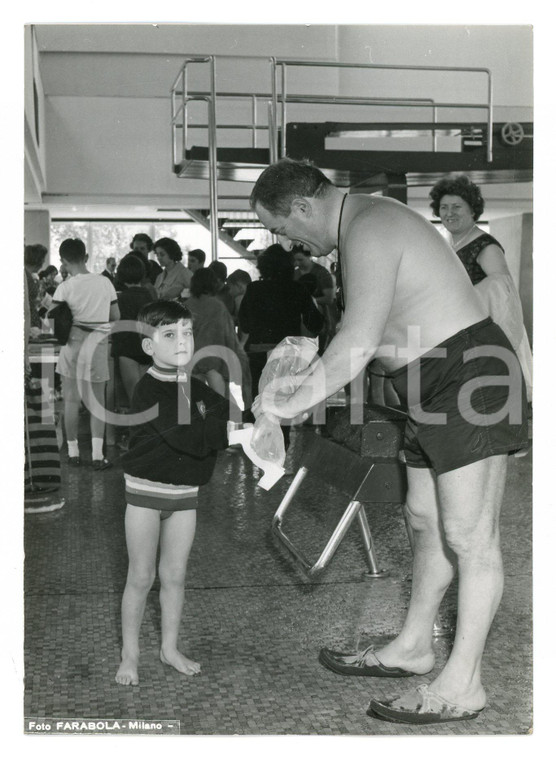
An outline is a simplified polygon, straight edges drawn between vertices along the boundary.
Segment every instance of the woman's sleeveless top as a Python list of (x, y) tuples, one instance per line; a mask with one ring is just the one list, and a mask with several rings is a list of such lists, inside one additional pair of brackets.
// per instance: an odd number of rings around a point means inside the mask
[(498, 241), (492, 236), (487, 233), (483, 233), (456, 252), (457, 255), (463, 264), (470, 278), (473, 285), (475, 285), (484, 279), (487, 275), (477, 261), (477, 258), (484, 248), (490, 245), (497, 245), (504, 253), (504, 250)]

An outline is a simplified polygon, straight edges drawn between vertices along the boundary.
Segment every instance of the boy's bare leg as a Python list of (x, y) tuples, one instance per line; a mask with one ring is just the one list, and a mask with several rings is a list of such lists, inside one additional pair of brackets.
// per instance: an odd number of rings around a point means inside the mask
[(128, 575), (121, 605), (122, 627), (122, 659), (115, 680), (122, 685), (138, 685), (139, 632), (144, 613), (147, 596), (155, 577), (156, 555), (160, 530), (160, 516), (157, 510), (127, 505), (125, 519), (126, 541), (129, 559)]
[[(97, 402), (103, 410), (106, 408), (105, 397), (106, 381), (101, 382), (96, 382), (84, 383), (87, 395), (86, 398), (93, 395)], [(105, 423), (105, 419), (97, 416), (91, 413), (90, 418), (90, 426), (92, 438), (104, 438)]]
[(81, 403), (81, 399), (78, 388), (77, 381), (73, 378), (62, 376), (62, 383), (64, 403), (64, 424), (67, 441), (76, 441), (78, 437), (79, 410)]
[(185, 675), (194, 675), (200, 672), (200, 664), (184, 656), (178, 649), (178, 636), (184, 598), (184, 584), (188, 559), (195, 534), (196, 522), (196, 510), (177, 511), (161, 523), (159, 576), (161, 585), (160, 592), (162, 635), (160, 655), (161, 660)]

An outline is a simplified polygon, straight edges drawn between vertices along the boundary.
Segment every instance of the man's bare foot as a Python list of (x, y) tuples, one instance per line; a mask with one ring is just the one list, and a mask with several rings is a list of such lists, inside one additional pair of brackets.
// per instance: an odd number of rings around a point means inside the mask
[(420, 675), (428, 673), (433, 669), (435, 662), (435, 656), (432, 650), (427, 652), (423, 651), (407, 650), (396, 638), (394, 640), (382, 648), (375, 650), (374, 654), (382, 664), (388, 667), (398, 667)]
[(139, 684), (138, 671), (138, 657), (133, 657), (122, 654), (122, 659), (115, 678), (116, 682), (122, 685), (126, 685), (136, 686)]
[(165, 664), (174, 667), (179, 672), (185, 675), (195, 675), (201, 672), (201, 668), (200, 664), (186, 657), (177, 650), (164, 652), (161, 648), (160, 653), (160, 659)]

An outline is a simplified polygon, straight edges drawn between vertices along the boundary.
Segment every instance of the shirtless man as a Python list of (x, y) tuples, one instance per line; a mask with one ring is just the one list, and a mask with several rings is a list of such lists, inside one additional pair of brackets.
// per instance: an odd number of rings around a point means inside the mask
[[(306, 373), (297, 390), (289, 398), (265, 391), (255, 402), (254, 413), (268, 412), (291, 420), (349, 383), (378, 355), (409, 413), (404, 442), (408, 481), (406, 512), (414, 540), (414, 562), (411, 601), (400, 635), (382, 648), (349, 655), (322, 649), (319, 660), (327, 667), (342, 674), (399, 677), (430, 673), (434, 665), (432, 639), (434, 622), (442, 599), (457, 570), (459, 575), (457, 628), (452, 653), (440, 674), (430, 683), (387, 701), (370, 700), (369, 716), (410, 723), (428, 723), (475, 718), (486, 705), (486, 694), (481, 681), (481, 661), (487, 635), (502, 595), (503, 574), (499, 540), (499, 516), (506, 476), (507, 453), (528, 445), (523, 383), (516, 357), (501, 330), (489, 318), (459, 261), (430, 223), (414, 211), (393, 199), (364, 195), (343, 195), (319, 170), (307, 163), (284, 159), (264, 170), (253, 190), (250, 202), (263, 224), (275, 234), (304, 245), (316, 258), (339, 248), (346, 309), (342, 324), (316, 368)], [(477, 358), (466, 352), (476, 348)]]

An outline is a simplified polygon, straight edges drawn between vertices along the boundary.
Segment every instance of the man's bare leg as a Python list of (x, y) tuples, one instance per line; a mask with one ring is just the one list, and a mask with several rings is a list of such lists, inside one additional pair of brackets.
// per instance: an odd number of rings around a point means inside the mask
[(161, 529), (159, 574), (161, 587), (160, 592), (162, 636), (160, 655), (162, 662), (173, 667), (184, 675), (194, 675), (200, 672), (200, 664), (188, 658), (178, 650), (178, 637), (184, 598), (184, 584), (188, 558), (195, 534), (196, 522), (196, 510), (177, 511), (167, 519), (162, 521)]
[(147, 596), (155, 577), (156, 557), (160, 527), (160, 518), (158, 510), (127, 505), (125, 520), (126, 540), (129, 559), (128, 575), (121, 605), (122, 627), (122, 658), (115, 679), (121, 685), (138, 685), (139, 633), (144, 613)]
[(402, 668), (411, 672), (422, 674), (429, 672), (434, 667), (434, 655), (432, 647), (433, 627), (441, 601), (454, 576), (455, 555), (447, 548), (440, 522), (440, 514), (435, 476), (430, 469), (407, 467), (408, 489), (405, 511), (413, 538), (413, 550), (414, 554), (411, 597), (407, 615), (400, 633), (393, 641), (374, 653), (383, 665)]
[(505, 454), (479, 461), (437, 477), (442, 519), (447, 541), (457, 556), (459, 577), (457, 629), (452, 651), (444, 669), (430, 685), (430, 690), (453, 703), (472, 709), (481, 709), (486, 704), (486, 695), (481, 682), (481, 662), (487, 636), (502, 595), (503, 587), (503, 571), (499, 531), (499, 518), (506, 478), (507, 458)]

